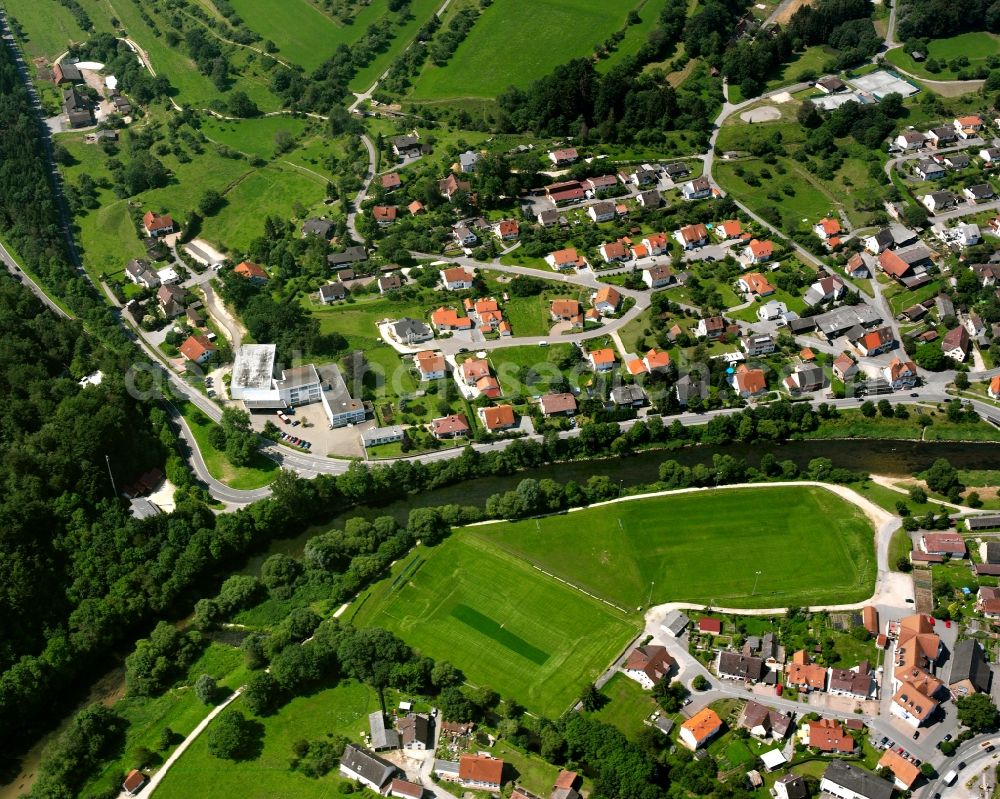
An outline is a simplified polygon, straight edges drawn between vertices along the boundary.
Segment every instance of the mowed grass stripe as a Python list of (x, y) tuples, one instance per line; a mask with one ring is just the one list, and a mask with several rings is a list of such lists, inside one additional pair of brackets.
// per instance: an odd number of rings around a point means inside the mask
[(478, 526), (468, 530), (468, 535), (503, 550), (611, 602), (631, 608), (672, 601), (686, 601), (747, 608), (860, 601), (870, 596), (874, 583), (874, 535), (871, 525), (858, 508), (825, 489), (814, 487), (765, 487), (711, 490), (636, 500), (539, 519)]
[(507, 630), (499, 623), (467, 605), (460, 603), (452, 608), (451, 615), (477, 632), (490, 638), (515, 653), (539, 665), (543, 664), (550, 658), (548, 654)]
[(433, 548), (419, 547), (416, 552), (422, 559), (420, 567), (394, 586), (395, 579), (407, 569), (408, 561), (397, 562), (391, 575), (355, 601), (355, 626), (380, 626), (390, 630), (427, 656), (450, 661), (463, 671), (470, 683), (490, 686), (505, 696), (515, 697), (532, 712), (556, 717), (573, 704), (584, 684), (596, 678), (639, 630), (639, 619), (626, 616), (538, 571), (521, 560), (459, 530), (446, 541)]

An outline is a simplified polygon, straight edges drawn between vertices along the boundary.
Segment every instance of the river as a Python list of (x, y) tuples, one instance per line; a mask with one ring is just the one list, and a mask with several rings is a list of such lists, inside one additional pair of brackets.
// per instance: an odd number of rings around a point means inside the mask
[(879, 475), (906, 476), (927, 468), (938, 458), (945, 458), (958, 469), (1000, 469), (1000, 448), (994, 443), (891, 441), (843, 439), (839, 440), (807, 440), (759, 444), (732, 444), (724, 446), (698, 446), (672, 450), (654, 450), (623, 458), (587, 460), (548, 465), (510, 475), (481, 478), (407, 497), (391, 504), (375, 507), (362, 506), (333, 518), (329, 523), (311, 528), (292, 538), (274, 540), (268, 550), (250, 559), (243, 573), (257, 574), (263, 561), (271, 554), (282, 553), (300, 557), (307, 540), (321, 531), (341, 526), (351, 516), (375, 517), (389, 515), (404, 524), (411, 508), (451, 504), (483, 506), (490, 495), (513, 489), (524, 478), (551, 478), (563, 483), (573, 480), (582, 483), (594, 475), (608, 475), (626, 488), (647, 484), (657, 479), (659, 465), (666, 460), (675, 460), (685, 465), (710, 464), (715, 454), (729, 454), (757, 466), (764, 453), (771, 453), (779, 460), (791, 460), (802, 469), (815, 457), (828, 457), (835, 466)]
[[(510, 475), (481, 478), (407, 497), (385, 506), (356, 508), (333, 518), (326, 524), (308, 529), (297, 536), (273, 541), (268, 550), (249, 558), (243, 573), (256, 574), (267, 557), (275, 552), (300, 556), (307, 540), (321, 531), (341, 526), (351, 516), (375, 517), (389, 515), (404, 523), (411, 508), (449, 504), (483, 506), (489, 495), (512, 489), (524, 478), (551, 478), (561, 482), (572, 480), (582, 483), (594, 475), (607, 475), (627, 488), (649, 483), (657, 479), (659, 464), (671, 459), (690, 466), (700, 463), (710, 464), (714, 454), (729, 454), (757, 465), (764, 454), (770, 452), (779, 460), (791, 460), (801, 468), (815, 457), (828, 457), (835, 466), (874, 474), (907, 476), (928, 467), (938, 458), (945, 458), (958, 469), (1000, 469), (1000, 447), (993, 443), (850, 440), (818, 440), (814, 441), (792, 441), (781, 444), (734, 444), (723, 446), (700, 446), (671, 450), (648, 451), (624, 458), (587, 460), (548, 465)], [(31, 787), (44, 748), (69, 720), (67, 716), (56, 730), (34, 746), (24, 759), (21, 773), (15, 781), (0, 787), (0, 799), (13, 799)], [(87, 703), (98, 701), (110, 704), (124, 693), (124, 670), (120, 668), (109, 673), (91, 688)]]

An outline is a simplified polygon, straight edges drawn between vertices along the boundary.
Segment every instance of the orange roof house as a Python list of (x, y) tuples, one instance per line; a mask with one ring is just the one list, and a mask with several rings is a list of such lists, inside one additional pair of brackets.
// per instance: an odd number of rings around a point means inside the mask
[(728, 220), (719, 224), (716, 229), (720, 232), (721, 237), (728, 239), (737, 238), (742, 235), (742, 224), (737, 220)]
[(747, 291), (756, 296), (767, 296), (774, 293), (775, 289), (764, 276), (756, 272), (752, 272), (742, 276), (739, 281), (741, 285), (745, 286)]
[(474, 385), (477, 380), (490, 374), (490, 367), (488, 361), (484, 359), (471, 358), (461, 363), (461, 370), (462, 376), (467, 385)]
[(648, 371), (653, 372), (666, 370), (670, 365), (671, 361), (669, 353), (665, 351), (658, 351), (654, 348), (649, 350), (643, 358), (643, 361)]
[(502, 394), (498, 381), (491, 375), (486, 375), (476, 380), (475, 387), (480, 394), (490, 399), (494, 399), (499, 398)]
[(989, 395), (994, 399), (1000, 398), (1000, 375), (996, 375), (991, 381), (988, 388)]
[(151, 211), (147, 211), (143, 217), (143, 226), (149, 236), (154, 236), (163, 233), (169, 233), (174, 231), (174, 224), (171, 215), (167, 214), (159, 215)]
[(565, 269), (582, 267), (587, 264), (578, 254), (576, 248), (565, 248), (553, 252), (545, 257), (546, 262), (552, 267), (556, 269)]
[(431, 320), (433, 325), (440, 330), (469, 329), (472, 327), (472, 320), (467, 317), (460, 317), (454, 308), (449, 308), (441, 307), (431, 313)]
[(567, 299), (557, 299), (552, 301), (550, 308), (550, 314), (553, 319), (565, 321), (570, 321), (578, 324), (582, 322), (582, 306), (577, 300)]
[(501, 405), (495, 407), (479, 408), (478, 413), (484, 425), (488, 431), (493, 431), (506, 429), (515, 426), (515, 417), (512, 405)]
[(762, 240), (752, 239), (748, 246), (750, 253), (755, 261), (768, 260), (773, 254), (774, 247), (772, 241), (768, 240)]
[(497, 301), (492, 298), (482, 298), (476, 300), (474, 304), (474, 309), (477, 314), (482, 314), (488, 312), (496, 312), (500, 310)]
[(826, 239), (838, 236), (842, 231), (840, 223), (835, 219), (827, 217), (821, 220), (815, 227), (817, 234)]
[(247, 261), (243, 261), (234, 268), (234, 273), (246, 279), (254, 281), (268, 281), (268, 276), (265, 270), (257, 264)]
[(679, 740), (692, 751), (698, 749), (708, 740), (720, 731), (722, 727), (722, 721), (716, 713), (711, 708), (704, 708), (682, 724), (680, 728)]
[(502, 780), (504, 761), (490, 757), (478, 755), (461, 755), (459, 763), (459, 782), (469, 787), (499, 788)]
[(766, 391), (766, 378), (762, 369), (751, 369), (742, 364), (737, 369), (733, 381), (734, 386), (739, 394), (745, 397), (757, 395)]
[(217, 351), (217, 347), (204, 335), (198, 335), (194, 336), (190, 336), (180, 345), (179, 350), (185, 359), (197, 363), (202, 363)]
[(893, 773), (896, 787), (902, 790), (909, 790), (921, 774), (920, 768), (909, 760), (905, 759), (892, 748), (886, 750), (878, 763), (878, 768), (888, 767)]
[(793, 654), (792, 663), (786, 667), (786, 684), (807, 690), (825, 690), (826, 686), (827, 671), (825, 667), (810, 662), (808, 655), (803, 649)]
[(372, 209), (372, 214), (377, 223), (381, 225), (388, 224), (395, 221), (397, 217), (397, 208), (394, 206), (374, 206)]
[(415, 364), (422, 377), (426, 378), (430, 376), (439, 375), (445, 373), (445, 358), (440, 352), (429, 350), (425, 350), (417, 353), (414, 357)]
[(819, 721), (811, 721), (807, 723), (808, 731), (808, 745), (824, 752), (832, 752), (844, 754), (853, 753), (856, 745), (854, 740), (846, 731), (841, 723), (835, 719), (826, 718)]
[(646, 366), (642, 359), (636, 358), (626, 363), (626, 368), (631, 375), (636, 376), (642, 374), (646, 374), (648, 371)]
[(425, 212), (424, 205), (420, 201), (414, 200), (407, 207), (411, 215), (417, 215)]
[(603, 348), (588, 353), (588, 357), (594, 369), (601, 371), (610, 370), (614, 366), (616, 359), (614, 350), (607, 348)]
[(604, 286), (595, 293), (593, 300), (594, 307), (603, 312), (613, 313), (617, 310), (621, 303), (622, 297), (620, 293), (612, 286)]

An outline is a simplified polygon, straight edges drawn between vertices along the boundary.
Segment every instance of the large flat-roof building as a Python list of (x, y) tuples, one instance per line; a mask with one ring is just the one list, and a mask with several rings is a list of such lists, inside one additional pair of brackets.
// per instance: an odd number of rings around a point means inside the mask
[(270, 344), (244, 344), (237, 350), (229, 392), (232, 399), (241, 400), (248, 411), (278, 409), (322, 402), (332, 428), (365, 420), (365, 409), (363, 403), (351, 397), (338, 368), (331, 364), (320, 367), (310, 364), (282, 370), (279, 378), (275, 376), (276, 345)]

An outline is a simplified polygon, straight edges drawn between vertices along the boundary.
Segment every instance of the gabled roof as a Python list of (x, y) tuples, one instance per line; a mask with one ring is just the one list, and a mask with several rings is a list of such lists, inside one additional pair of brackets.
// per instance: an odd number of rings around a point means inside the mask
[(818, 225), (826, 236), (829, 237), (838, 235), (842, 230), (840, 223), (835, 219), (827, 217), (822, 219), (821, 219)]
[(814, 747), (824, 752), (836, 752), (848, 754), (854, 752), (856, 744), (854, 740), (845, 730), (840, 721), (830, 718), (825, 718), (818, 721), (807, 722), (809, 730), (809, 746)]
[(601, 364), (614, 363), (616, 359), (614, 350), (607, 348), (591, 351), (588, 355), (594, 364)]
[(577, 408), (577, 402), (575, 396), (570, 393), (549, 393), (541, 397), (539, 401), (541, 407), (544, 414), (575, 412)]
[(669, 655), (665, 647), (657, 645), (638, 646), (631, 652), (623, 666), (625, 670), (642, 672), (655, 683), (664, 678), (675, 664), (675, 660)]
[(773, 242), (766, 240), (761, 241), (755, 239), (750, 241), (748, 246), (752, 255), (756, 258), (770, 257), (773, 253)]
[(707, 238), (707, 230), (704, 224), (699, 223), (684, 226), (680, 228), (681, 235), (685, 242), (691, 243), (699, 241)]
[(193, 361), (197, 361), (203, 357), (206, 353), (217, 352), (217, 348), (205, 335), (191, 335), (179, 347), (180, 353), (188, 360)]
[(690, 732), (696, 741), (701, 741), (709, 737), (722, 727), (722, 721), (715, 711), (706, 707), (701, 710), (681, 725), (681, 728)]
[(467, 418), (464, 414), (454, 414), (447, 416), (433, 419), (431, 423), (433, 433), (441, 435), (451, 435), (468, 432), (470, 428)]
[(867, 799), (891, 799), (893, 791), (893, 784), (864, 769), (842, 760), (832, 760), (828, 766), (822, 778)]
[(396, 766), (372, 753), (366, 751), (349, 743), (345, 748), (341, 760), (341, 764), (373, 783), (381, 787), (385, 785), (397, 771)]
[(459, 763), (459, 780), (491, 784), (501, 784), (504, 761), (499, 759), (476, 755), (461, 755)]
[(513, 426), (515, 422), (515, 417), (512, 405), (499, 405), (501, 406), (483, 408), (480, 412), (485, 426), (490, 430)]
[(604, 286), (597, 291), (594, 298), (594, 302), (595, 306), (604, 303), (610, 304), (615, 307), (619, 306), (622, 298), (620, 293), (612, 286)]
[(967, 680), (972, 683), (976, 690), (985, 693), (990, 690), (991, 670), (982, 646), (976, 639), (969, 638), (961, 641), (954, 647), (952, 654), (952, 668), (949, 680), (951, 685)]
[(463, 378), (467, 380), (477, 380), (490, 374), (490, 369), (488, 361), (484, 359), (474, 358), (470, 358), (462, 363), (461, 368)]
[(265, 270), (257, 264), (247, 261), (243, 261), (234, 268), (235, 273), (247, 279), (252, 279), (267, 280), (268, 276)]

